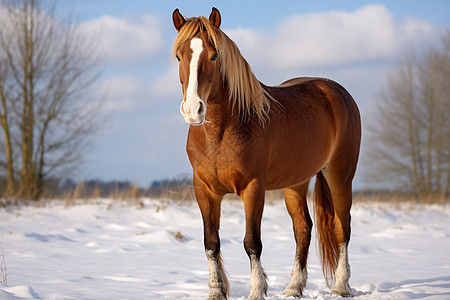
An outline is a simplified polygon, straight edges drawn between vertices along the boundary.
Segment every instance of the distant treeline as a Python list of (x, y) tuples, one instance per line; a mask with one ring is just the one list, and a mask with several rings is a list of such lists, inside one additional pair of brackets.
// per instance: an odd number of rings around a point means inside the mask
[[(184, 178), (182, 181), (173, 179), (172, 180), (166, 179), (152, 182), (147, 188), (143, 188), (129, 181), (113, 181), (91, 180), (77, 182), (73, 180), (47, 180), (44, 185), (43, 194), (43, 198), (51, 199), (56, 198), (133, 198), (145, 197), (156, 198), (164, 198), (169, 197), (175, 199), (180, 199), (193, 196), (192, 181), (190, 178)], [(6, 178), (0, 176), (0, 197), (2, 197), (6, 187)]]
[(183, 182), (179, 182), (176, 180), (162, 179), (153, 181), (146, 189), (128, 181), (111, 181), (91, 180), (79, 182), (78, 183), (68, 179), (52, 190), (57, 191), (56, 197), (60, 197), (65, 195), (72, 194), (76, 198), (91, 198), (95, 197), (108, 198), (136, 198), (141, 197), (158, 198), (156, 199), (169, 197), (175, 199), (184, 198), (192, 193), (192, 180), (186, 178)]
[[(91, 180), (77, 182), (73, 180), (46, 180), (44, 188), (43, 199), (82, 199), (107, 198), (125, 200), (135, 200), (145, 197), (155, 199), (189, 200), (191, 201), (195, 200), (193, 185), (191, 176), (187, 174), (183, 174), (171, 179), (154, 180), (147, 188), (142, 188), (128, 181), (113, 181)], [(412, 201), (422, 203), (446, 203), (450, 200), (443, 197), (432, 197), (425, 199), (420, 199), (413, 193), (385, 190), (364, 190), (362, 191), (354, 191), (354, 201), (402, 202), (405, 201)], [(283, 190), (266, 191), (266, 202), (284, 199)], [(0, 198), (2, 198), (4, 189), (6, 185), (6, 179), (0, 176)], [(227, 199), (238, 199), (238, 197), (233, 195), (227, 195)], [(308, 196), (312, 199), (311, 195)]]

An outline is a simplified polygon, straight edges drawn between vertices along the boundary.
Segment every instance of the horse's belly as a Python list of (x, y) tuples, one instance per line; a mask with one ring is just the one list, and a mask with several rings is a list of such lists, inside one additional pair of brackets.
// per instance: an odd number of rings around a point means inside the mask
[(280, 164), (277, 168), (270, 171), (269, 172), (267, 180), (267, 190), (280, 189), (296, 185), (307, 182), (309, 180), (323, 168), (322, 164), (310, 164), (306, 165), (299, 163), (292, 163), (292, 165), (284, 165)]
[(332, 151), (332, 144), (331, 139), (324, 135), (321, 138), (309, 139), (310, 142), (296, 143), (291, 141), (287, 147), (275, 147), (272, 153), (267, 175), (267, 189), (279, 189), (303, 183), (307, 181), (325, 167)]

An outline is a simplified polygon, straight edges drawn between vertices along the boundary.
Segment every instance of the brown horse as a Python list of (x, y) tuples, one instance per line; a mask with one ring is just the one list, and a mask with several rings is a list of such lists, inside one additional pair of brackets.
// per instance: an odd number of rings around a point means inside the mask
[(316, 182), (314, 190), (315, 216), (320, 248), (322, 267), (327, 283), (335, 281), (332, 293), (350, 297), (350, 268), (348, 262), (347, 247), (350, 237), (350, 210), (352, 202), (352, 182), (358, 161), (361, 131), (359, 111), (353, 99), (343, 87), (330, 80), (318, 78), (298, 78), (289, 80), (278, 86), (271, 87), (263, 85), (256, 78), (235, 44), (220, 28), (221, 15), (214, 7), (209, 18), (201, 17), (185, 19), (177, 9), (173, 12), (173, 21), (178, 33), (174, 46), (174, 54), (179, 62), (179, 73), (184, 97), (180, 109), (185, 121), (190, 124), (186, 148), (193, 171), (193, 181), (196, 198), (203, 218), (205, 251), (209, 264), (209, 299), (226, 299), (229, 295), (229, 284), (223, 268), (220, 250), (219, 228), (222, 197), (228, 193), (234, 193), (243, 200), (246, 220), (246, 231), (244, 239), (244, 248), (249, 257), (251, 267), (250, 294), (248, 299), (264, 299), (268, 288), (266, 277), (260, 262), (262, 247), (260, 232), (266, 190), (284, 188), (286, 207), (292, 219), (296, 246), (295, 261), (285, 295), (301, 297), (307, 278), (306, 264), (311, 235), (312, 221), (308, 211), (306, 197), (310, 179), (316, 174)]

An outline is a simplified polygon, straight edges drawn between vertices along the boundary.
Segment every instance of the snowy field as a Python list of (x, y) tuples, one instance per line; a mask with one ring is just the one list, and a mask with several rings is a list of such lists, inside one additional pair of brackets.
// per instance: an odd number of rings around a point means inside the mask
[[(208, 292), (208, 267), (203, 248), (202, 223), (197, 206), (193, 203), (180, 205), (145, 199), (143, 207), (104, 200), (95, 203), (65, 207), (63, 203), (54, 202), (44, 207), (14, 207), (0, 208), (0, 248), (4, 253), (1, 271), (3, 276), (7, 274), (7, 284), (0, 283), (0, 299), (204, 299)], [(407, 204), (395, 205), (367, 202), (354, 204), (352, 211), (352, 238), (349, 249), (349, 257), (352, 270), (351, 285), (354, 299), (450, 299), (450, 207), (437, 205), (423, 206)], [(290, 219), (282, 201), (265, 206), (262, 233), (264, 247), (262, 261), (269, 278), (269, 299), (287, 299), (281, 294), (288, 282), (295, 249)], [(223, 206), (221, 232), (223, 255), (231, 286), (231, 299), (245, 299), (249, 291), (249, 263), (242, 245), (244, 233), (244, 216), (240, 201), (224, 201)], [(308, 265), (309, 277), (303, 299), (338, 299), (331, 296), (323, 278), (315, 249), (315, 240), (311, 245)]]

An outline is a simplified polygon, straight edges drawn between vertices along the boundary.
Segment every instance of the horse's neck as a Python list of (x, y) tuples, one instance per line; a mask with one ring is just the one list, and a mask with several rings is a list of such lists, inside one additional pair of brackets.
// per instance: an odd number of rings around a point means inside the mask
[(237, 110), (233, 105), (228, 99), (228, 95), (227, 91), (222, 91), (224, 92), (218, 94), (215, 98), (207, 100), (207, 104), (206, 123), (203, 127), (207, 136), (208, 137), (213, 140), (216, 139), (220, 139), (226, 129), (234, 125), (239, 117)]

